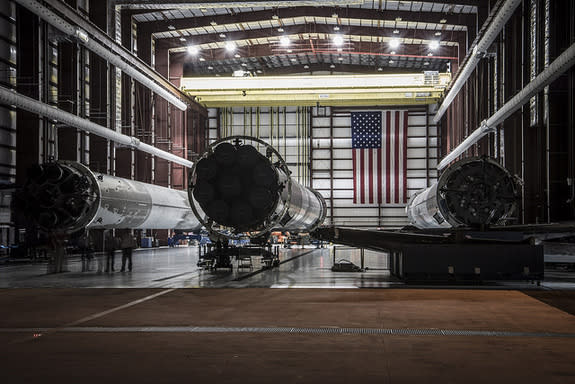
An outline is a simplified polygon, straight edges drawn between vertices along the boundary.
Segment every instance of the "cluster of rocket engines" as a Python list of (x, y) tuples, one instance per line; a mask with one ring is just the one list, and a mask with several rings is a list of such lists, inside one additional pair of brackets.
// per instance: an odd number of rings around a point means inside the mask
[[(180, 191), (108, 175), (95, 173), (78, 162), (60, 161), (36, 166), (29, 170), (28, 180), (15, 196), (14, 209), (46, 231), (73, 232), (86, 228), (175, 229), (194, 231), (204, 227), (212, 234), (228, 237), (241, 233), (248, 233), (254, 236), (269, 234), (272, 230), (311, 231), (322, 224), (326, 215), (326, 203), (318, 192), (299, 183), (291, 177), (286, 163), (275, 149), (259, 139), (249, 137), (235, 136), (216, 142), (209, 146), (191, 170), (188, 191)], [(500, 223), (512, 214), (518, 197), (516, 182), (510, 173), (496, 162), (486, 158), (469, 158), (455, 163), (445, 171), (434, 185), (414, 194), (406, 208), (409, 222), (418, 228), (475, 227)]]

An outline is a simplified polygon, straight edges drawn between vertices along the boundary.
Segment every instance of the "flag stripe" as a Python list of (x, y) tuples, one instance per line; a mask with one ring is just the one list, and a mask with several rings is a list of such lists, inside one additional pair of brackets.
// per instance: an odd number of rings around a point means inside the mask
[[(357, 177), (355, 177), (356, 172), (354, 171), (357, 169), (356, 158), (357, 157), (356, 152), (357, 151), (354, 147), (354, 149), (352, 149), (352, 157), (354, 172), (353, 182), (354, 188), (353, 201), (356, 205), (358, 203), (358, 199), (357, 198), (359, 194), (358, 195), (357, 181)], [(332, 197), (332, 202), (333, 200), (333, 195)], [(330, 192), (333, 194), (333, 191)]]
[(390, 154), (391, 144), (390, 139), (389, 141), (391, 130), (390, 132), (391, 120), (391, 113), (386, 111), (386, 121), (387, 123), (385, 129), (385, 136), (388, 140), (385, 140), (386, 150), (386, 168), (385, 172), (386, 176), (386, 203), (390, 203), (390, 179), (391, 181), (390, 172), (391, 167), (390, 164), (391, 158)]
[[(405, 203), (408, 201), (407, 196), (407, 177), (406, 173), (407, 169), (407, 146), (408, 124), (408, 111), (403, 112), (404, 117), (403, 132), (402, 138), (403, 142), (402, 144), (403, 152), (403, 162), (402, 167), (400, 167), (402, 173), (403, 185), (403, 202)], [(428, 147), (424, 149), (428, 152)], [(424, 166), (427, 168), (427, 164)]]

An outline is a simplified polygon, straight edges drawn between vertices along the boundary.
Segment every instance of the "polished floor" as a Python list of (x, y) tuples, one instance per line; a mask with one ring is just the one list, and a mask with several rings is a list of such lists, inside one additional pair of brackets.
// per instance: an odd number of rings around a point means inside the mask
[[(392, 288), (405, 287), (404, 283), (391, 276), (388, 270), (386, 254), (365, 250), (364, 261), (365, 272), (331, 272), (333, 261), (348, 260), (361, 267), (360, 250), (343, 246), (330, 247), (318, 249), (312, 246), (303, 247), (297, 246), (291, 249), (280, 248), (279, 255), (281, 263), (279, 268), (264, 270), (260, 257), (252, 257), (252, 268), (238, 268), (238, 263), (234, 262), (234, 270), (221, 269), (214, 271), (204, 270), (196, 266), (200, 252), (196, 246), (172, 248), (139, 249), (134, 252), (133, 261), (134, 269), (130, 272), (120, 272), (121, 262), (120, 252), (116, 252), (114, 272), (103, 272), (104, 255), (96, 255), (89, 266), (90, 271), (82, 272), (82, 264), (78, 255), (68, 258), (65, 273), (49, 273), (50, 267), (46, 262), (28, 263), (0, 263), (0, 288), (243, 288), (247, 287), (274, 288)], [(486, 282), (472, 288), (493, 289), (575, 289), (575, 272), (547, 269), (540, 287), (529, 281), (519, 282)], [(575, 256), (566, 256), (572, 258), (575, 262)], [(451, 288), (458, 287), (450, 283)]]

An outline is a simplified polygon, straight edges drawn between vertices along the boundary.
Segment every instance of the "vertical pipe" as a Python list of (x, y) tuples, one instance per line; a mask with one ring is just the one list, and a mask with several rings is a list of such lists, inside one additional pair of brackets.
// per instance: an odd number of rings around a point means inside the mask
[[(551, 207), (550, 174), (550, 131), (549, 108), (549, 86), (544, 87), (543, 109), (544, 107), (543, 115), (545, 130), (545, 160), (546, 168), (545, 172), (546, 176), (546, 196), (547, 222), (551, 223)], [(550, 61), (550, 0), (544, 0), (544, 68), (548, 68)]]
[(325, 107), (329, 108), (330, 118), (330, 212), (331, 224), (333, 225), (335, 224), (334, 213), (334, 188), (333, 175), (334, 177), (333, 171), (334, 165), (333, 142), (333, 135), (334, 131), (333, 120), (333, 107)]
[(296, 110), (296, 135), (297, 157), (297, 180), (300, 184), (301, 182), (301, 174), (300, 153), (301, 149), (300, 140), (300, 107), (298, 106)]
[(287, 107), (284, 106), (283, 110), (284, 120), (284, 127), (283, 131), (284, 141), (284, 151), (283, 156), (285, 161), (286, 160), (287, 152)]

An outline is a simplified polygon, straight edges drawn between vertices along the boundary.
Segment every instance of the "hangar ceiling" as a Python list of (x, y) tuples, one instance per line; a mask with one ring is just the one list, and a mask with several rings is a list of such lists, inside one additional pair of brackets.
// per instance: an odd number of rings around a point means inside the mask
[(270, 75), (332, 73), (390, 73), (431, 71), (454, 71), (477, 32), (477, 12), (487, 12), (487, 1), (445, 0), (429, 2), (411, 1), (295, 1), (205, 2), (183, 1), (157, 2), (120, 0), (115, 5), (123, 9), (123, 13), (131, 15), (139, 33), (143, 32), (153, 37), (155, 50), (168, 50), (172, 59), (184, 61), (184, 76), (231, 76), (234, 71), (243, 71), (248, 75)]

